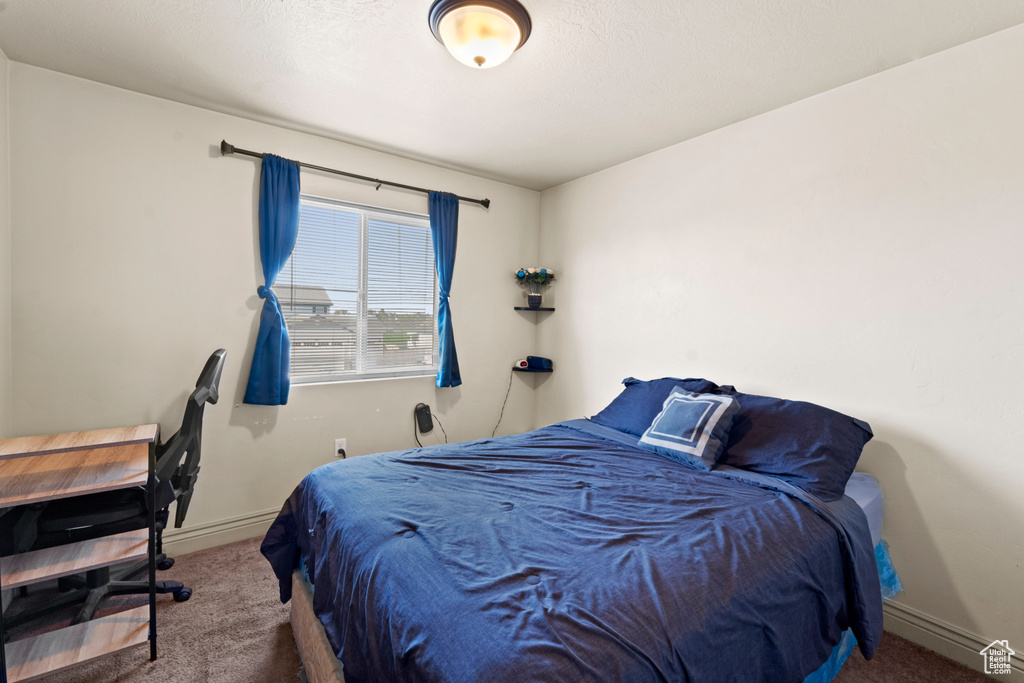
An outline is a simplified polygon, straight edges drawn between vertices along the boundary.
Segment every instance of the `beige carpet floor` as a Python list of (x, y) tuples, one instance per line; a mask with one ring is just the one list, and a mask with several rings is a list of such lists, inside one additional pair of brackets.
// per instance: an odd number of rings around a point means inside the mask
[[(288, 620), (288, 606), (279, 603), (277, 582), (258, 548), (261, 539), (253, 539), (177, 557), (177, 564), (158, 578), (181, 581), (195, 590), (190, 601), (176, 604), (169, 596), (158, 596), (158, 660), (149, 662), (147, 646), (128, 650), (38, 679), (42, 683), (257, 683), (298, 682), (301, 667)], [(985, 676), (890, 633), (885, 633), (877, 655), (868, 662), (855, 650), (836, 679), (836, 683), (916, 683), (921, 682), (966, 683), (990, 681)]]

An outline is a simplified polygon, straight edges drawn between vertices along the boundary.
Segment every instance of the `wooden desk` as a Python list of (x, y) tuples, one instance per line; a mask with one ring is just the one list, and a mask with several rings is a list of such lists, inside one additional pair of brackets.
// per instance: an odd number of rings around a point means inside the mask
[(156, 659), (155, 585), (155, 492), (151, 476), (154, 469), (158, 424), (134, 427), (0, 440), (0, 513), (15, 506), (137, 486), (147, 486), (150, 499), (149, 531), (141, 530), (0, 558), (0, 587), (12, 588), (149, 556), (149, 608), (145, 606), (3, 645), (3, 619), (0, 611), (0, 683), (15, 683), (149, 641), (151, 659)]

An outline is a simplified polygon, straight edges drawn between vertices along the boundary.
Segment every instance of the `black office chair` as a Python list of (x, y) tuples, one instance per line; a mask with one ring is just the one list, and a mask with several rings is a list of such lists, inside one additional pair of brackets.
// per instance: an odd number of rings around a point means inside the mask
[[(20, 533), (14, 534), (15, 552), (34, 550), (145, 528), (149, 525), (148, 495), (144, 486), (59, 500), (32, 506), (15, 522), (20, 528)], [(158, 569), (169, 569), (175, 561), (162, 553), (162, 533), (167, 524), (170, 504), (176, 501), (175, 527), (180, 527), (185, 519), (199, 470), (203, 412), (206, 403), (215, 404), (219, 398), (218, 387), (226, 354), (225, 349), (219, 349), (210, 356), (188, 400), (180, 429), (156, 448), (156, 558)], [(12, 626), (59, 607), (85, 600), (73, 624), (91, 619), (101, 601), (109, 595), (149, 593), (149, 582), (127, 580), (148, 568), (148, 560), (133, 565), (91, 570), (83, 576), (64, 577), (60, 586), (65, 592), (42, 604), (31, 605), (23, 615), (15, 609), (4, 620)], [(156, 587), (157, 593), (172, 593), (176, 601), (186, 601), (191, 595), (191, 589), (175, 581), (158, 581)]]

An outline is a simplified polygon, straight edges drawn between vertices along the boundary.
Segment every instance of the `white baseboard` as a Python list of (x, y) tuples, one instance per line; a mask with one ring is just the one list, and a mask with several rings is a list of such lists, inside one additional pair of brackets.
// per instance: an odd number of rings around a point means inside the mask
[[(888, 631), (940, 654), (979, 672), (984, 672), (984, 660), (979, 652), (991, 642), (977, 635), (942, 621), (924, 613), (894, 601), (886, 600), (883, 604), (884, 628)], [(1017, 683), (1024, 682), (1024, 670), (1020, 653), (1011, 660), (1012, 674), (991, 676), (995, 680)], [(1018, 645), (1011, 642), (1011, 647)]]
[(231, 518), (178, 529), (170, 528), (163, 533), (164, 551), (171, 556), (189, 553), (254, 537), (264, 535), (279, 512), (279, 507)]

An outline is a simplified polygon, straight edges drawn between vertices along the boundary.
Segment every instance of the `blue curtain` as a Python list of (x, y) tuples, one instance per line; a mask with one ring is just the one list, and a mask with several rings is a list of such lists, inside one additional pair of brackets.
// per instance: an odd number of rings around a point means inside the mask
[(286, 405), (290, 386), (289, 371), (290, 341), (278, 300), (271, 289), (277, 276), (289, 257), (295, 245), (298, 226), (300, 185), (298, 164), (270, 154), (264, 155), (262, 163), (259, 207), (260, 251), (265, 283), (256, 290), (264, 302), (244, 402), (249, 404), (272, 405)]
[(439, 336), (439, 365), (436, 383), (437, 387), (454, 387), (462, 384), (455, 345), (449, 300), (457, 243), (459, 201), (456, 195), (448, 193), (431, 192), (429, 196), (429, 212), (436, 268), (439, 284), (438, 326)]

